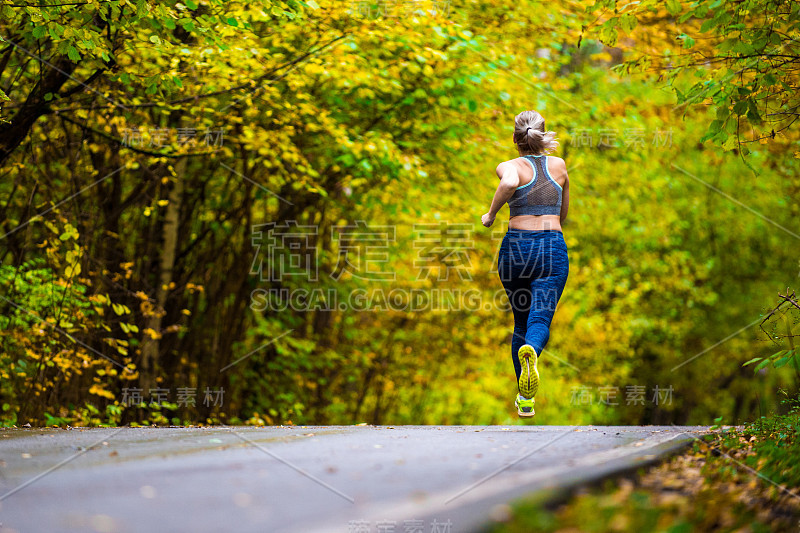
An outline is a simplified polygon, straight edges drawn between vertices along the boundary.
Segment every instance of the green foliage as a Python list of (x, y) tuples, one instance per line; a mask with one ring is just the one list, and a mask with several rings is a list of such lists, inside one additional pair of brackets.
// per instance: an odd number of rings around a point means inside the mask
[[(15, 425), (19, 419), (51, 425), (74, 424), (97, 425), (104, 423), (117, 424), (121, 410), (116, 403), (106, 405), (104, 417), (93, 404), (102, 398), (115, 399), (107, 387), (107, 377), (120, 375), (125, 380), (133, 374), (123, 369), (130, 360), (120, 357), (127, 354), (125, 338), (116, 338), (110, 333), (115, 321), (107, 319), (110, 308), (117, 305), (101, 294), (90, 295), (87, 286), (79, 276), (83, 249), (77, 242), (80, 236), (71, 223), (61, 224), (46, 221), (42, 254), (24, 262), (20, 266), (0, 265), (0, 285), (3, 295), (0, 299), (0, 396), (3, 404), (0, 421), (4, 426)], [(80, 405), (66, 405), (65, 401), (78, 390), (82, 391)]]
[(575, 530), (599, 532), (614, 531), (656, 531), (661, 532), (726, 530), (771, 531), (788, 531), (796, 525), (797, 503), (795, 493), (800, 484), (800, 466), (796, 460), (800, 451), (800, 396), (794, 398), (784, 393), (783, 403), (789, 408), (787, 413), (764, 416), (742, 427), (727, 427), (694, 442), (691, 450), (645, 472), (639, 472), (634, 482), (627, 479), (607, 480), (602, 486), (575, 496), (555, 509), (549, 503), (546, 495), (524, 498), (514, 504), (511, 520), (487, 528), (490, 532), (555, 531)]
[[(41, 420), (39, 413), (43, 411), (44, 425), (61, 424), (77, 420), (72, 411), (61, 404), (58, 395), (75, 387), (86, 387), (92, 395), (104, 396), (110, 393), (99, 384), (101, 376), (116, 372), (108, 361), (97, 357), (84, 343), (77, 343), (76, 338), (86, 332), (87, 325), (99, 322), (101, 318), (98, 309), (86, 295), (86, 287), (59, 277), (58, 273), (43, 266), (42, 259), (34, 259), (16, 268), (0, 264), (0, 286), (6, 296), (2, 300), (3, 311), (0, 315), (0, 341), (2, 348), (0, 355), (0, 396), (3, 400), (3, 410), (0, 415), (3, 425), (14, 425), (21, 414), (25, 420)], [(50, 412), (64, 413), (63, 417)]]
[(722, 439), (722, 447), (727, 450), (735, 450), (742, 447), (742, 443), (747, 443), (752, 448), (744, 459), (744, 464), (758, 472), (760, 477), (772, 483), (788, 487), (800, 487), (800, 463), (796, 460), (800, 453), (800, 396), (791, 396), (785, 391), (781, 391), (783, 397), (781, 403), (787, 409), (785, 414), (776, 413), (760, 417), (740, 430), (733, 430), (725, 433)]
[(765, 358), (757, 357), (746, 362), (743, 366), (755, 363), (759, 363), (754, 368), (754, 372), (757, 372), (771, 363), (774, 368), (779, 368), (790, 363), (791, 363), (793, 367), (799, 370), (798, 363), (798, 348), (787, 350), (781, 350)]
[[(765, 143), (778, 135), (778, 142), (789, 146), (797, 141), (797, 129), (792, 130), (800, 100), (795, 86), (800, 56), (797, 38), (800, 32), (800, 7), (797, 2), (786, 0), (747, 0), (740, 2), (722, 2), (718, 0), (702, 0), (689, 3), (673, 0), (665, 3), (650, 1), (629, 3), (607, 15), (611, 5), (599, 1), (585, 9), (606, 19), (594, 31), (607, 46), (616, 45), (618, 27), (637, 42), (638, 54), (613, 68), (619, 72), (659, 72), (659, 81), (665, 81), (672, 88), (683, 111), (690, 105), (708, 105), (714, 116), (700, 142), (709, 140), (727, 150), (737, 148), (747, 155), (755, 142)], [(660, 22), (637, 29), (636, 20), (646, 20), (654, 17)], [(680, 48), (672, 47), (675, 40), (680, 41)]]

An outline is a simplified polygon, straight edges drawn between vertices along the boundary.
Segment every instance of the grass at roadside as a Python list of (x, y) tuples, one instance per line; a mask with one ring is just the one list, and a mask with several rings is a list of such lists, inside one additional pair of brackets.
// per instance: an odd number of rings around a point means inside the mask
[(744, 426), (719, 429), (694, 444), (690, 451), (640, 473), (636, 479), (623, 478), (606, 482), (602, 488), (581, 491), (562, 505), (550, 509), (544, 502), (524, 499), (511, 506), (510, 513), (497, 513), (498, 522), (486, 530), (492, 533), (556, 532), (671, 532), (742, 531), (762, 532), (779, 531), (800, 531), (800, 400), (787, 400), (789, 414), (765, 417)]

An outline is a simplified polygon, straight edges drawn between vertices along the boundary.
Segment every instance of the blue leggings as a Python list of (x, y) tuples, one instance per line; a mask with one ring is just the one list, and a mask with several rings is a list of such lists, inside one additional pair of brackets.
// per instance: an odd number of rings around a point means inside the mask
[(511, 343), (512, 357), (517, 379), (520, 377), (521, 367), (518, 355), (519, 348), (524, 344), (529, 344), (540, 354), (548, 342), (550, 325), (558, 302), (565, 286), (569, 270), (567, 248), (561, 230), (528, 230), (510, 229), (504, 237), (500, 249), (498, 263), (498, 273), (512, 307), (514, 319), (514, 332)]

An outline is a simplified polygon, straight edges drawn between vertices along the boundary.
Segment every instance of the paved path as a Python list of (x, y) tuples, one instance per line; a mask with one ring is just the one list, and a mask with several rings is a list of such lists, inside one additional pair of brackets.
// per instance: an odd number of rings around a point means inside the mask
[(38, 532), (85, 531), (112, 532), (343, 532), (475, 532), (503, 504), (532, 491), (572, 485), (651, 461), (704, 433), (703, 427), (507, 426), (296, 426), (278, 427), (31, 429), (0, 430), (0, 531)]

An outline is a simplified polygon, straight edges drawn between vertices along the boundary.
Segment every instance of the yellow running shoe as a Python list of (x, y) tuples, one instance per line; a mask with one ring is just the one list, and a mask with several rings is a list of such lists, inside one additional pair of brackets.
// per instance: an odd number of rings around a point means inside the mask
[(515, 405), (518, 411), (518, 415), (521, 417), (531, 417), (535, 415), (534, 406), (535, 402), (533, 398), (527, 399), (518, 394), (515, 400)]
[(537, 368), (537, 364), (538, 356), (532, 346), (525, 344), (519, 348), (518, 353), (521, 366), (521, 372), (518, 384), (519, 391), (522, 396), (526, 398), (532, 398), (537, 394), (539, 383), (539, 374)]

